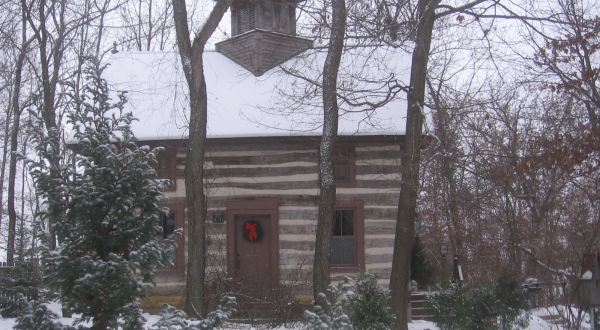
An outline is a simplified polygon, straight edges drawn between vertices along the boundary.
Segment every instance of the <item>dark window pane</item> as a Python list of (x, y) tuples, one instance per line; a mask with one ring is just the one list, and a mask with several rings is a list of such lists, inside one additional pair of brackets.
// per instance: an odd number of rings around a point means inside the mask
[(335, 265), (356, 265), (356, 243), (354, 238), (337, 237), (332, 239), (331, 243), (330, 264)]
[(334, 156), (334, 171), (335, 177), (338, 183), (345, 184), (350, 183), (353, 179), (353, 169), (354, 163), (351, 149), (343, 148), (335, 151)]
[(333, 226), (333, 236), (354, 236), (354, 214), (353, 210), (335, 210), (335, 216)]
[[(166, 238), (171, 235), (172, 235), (176, 227), (176, 220), (175, 213), (171, 211), (166, 212), (168, 213), (163, 213), (161, 216), (162, 238)], [(173, 249), (172, 253), (170, 257), (171, 263), (170, 261), (171, 267), (167, 267), (164, 269), (169, 269), (175, 266), (176, 256), (176, 249)]]
[(353, 210), (343, 210), (341, 211), (342, 215), (342, 236), (354, 236), (354, 214)]
[(333, 237), (334, 236), (341, 236), (342, 231), (342, 227), (341, 212), (338, 210), (336, 210), (334, 216), (332, 232)]
[(335, 179), (338, 180), (344, 180), (349, 179), (349, 164), (348, 162), (340, 161), (336, 161), (334, 165), (334, 169)]
[(163, 238), (167, 238), (169, 236), (174, 233), (175, 227), (175, 214), (171, 211), (169, 211), (168, 214), (163, 214), (162, 219)]

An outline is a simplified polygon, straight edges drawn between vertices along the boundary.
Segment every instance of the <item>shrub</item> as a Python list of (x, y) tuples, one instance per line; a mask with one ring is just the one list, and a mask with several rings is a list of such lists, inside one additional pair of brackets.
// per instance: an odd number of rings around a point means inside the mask
[(21, 313), (17, 319), (14, 328), (16, 330), (70, 330), (75, 328), (63, 325), (55, 320), (59, 317), (47, 308), (47, 306), (37, 301), (33, 303), (28, 302), (24, 300), (19, 300), (23, 307)]
[(350, 315), (355, 329), (371, 329), (375, 330), (384, 329), (390, 329), (392, 325), (394, 318), (391, 307), (391, 298), (389, 290), (378, 287), (375, 276), (367, 273), (357, 275), (355, 287), (355, 294), (350, 302)]
[(471, 302), (462, 287), (453, 287), (446, 291), (435, 294), (428, 298), (428, 303), (433, 313), (433, 320), (442, 330), (457, 329), (472, 329), (471, 323), (472, 319), (471, 314)]
[(333, 284), (328, 287), (327, 292), (319, 295), (312, 312), (307, 310), (304, 317), (308, 324), (308, 329), (337, 329), (342, 330), (355, 329), (360, 330), (364, 329), (375, 330), (391, 329), (394, 318), (391, 308), (391, 298), (388, 290), (378, 287), (375, 275), (365, 273), (359, 275), (352, 281), (348, 278), (337, 284)]
[[(41, 279), (38, 272), (36, 272), (32, 264), (17, 264), (12, 268), (5, 268), (0, 274), (0, 286), (5, 293), (0, 297), (0, 316), (7, 318), (16, 317), (20, 315), (28, 300), (34, 300), (38, 298), (38, 293), (41, 283)], [(15, 300), (14, 297), (21, 297)]]
[(424, 288), (432, 284), (433, 284), (433, 268), (429, 262), (426, 256), (426, 251), (424, 246), (419, 237), (420, 236), (416, 236), (413, 245), (412, 249), (411, 262), (411, 280), (416, 281), (419, 288)]
[(307, 329), (314, 330), (324, 330), (328, 329), (337, 330), (354, 330), (351, 320), (347, 313), (348, 308), (350, 301), (354, 295), (352, 286), (348, 277), (342, 282), (330, 285), (325, 293), (320, 293), (317, 298), (313, 311), (305, 311), (304, 317), (307, 322)]
[(430, 296), (428, 302), (433, 312), (434, 320), (441, 329), (469, 330), (490, 329), (509, 329), (527, 326), (527, 318), (520, 317), (526, 305), (524, 294), (517, 282), (501, 278), (492, 285), (483, 285), (471, 288), (454, 287), (446, 291)]
[(235, 311), (236, 299), (230, 296), (224, 296), (221, 300), (214, 312), (209, 313), (205, 319), (201, 320), (195, 320), (189, 319), (185, 312), (181, 311), (170, 305), (165, 305), (165, 308), (161, 311), (160, 318), (151, 328), (153, 330), (211, 330), (221, 326), (225, 322), (230, 319)]
[(80, 321), (92, 320), (95, 328), (116, 328), (119, 324), (125, 329), (139, 329), (144, 321), (139, 308), (139, 300), (145, 296), (158, 267), (168, 265), (175, 241), (173, 237), (162, 240), (161, 215), (164, 211), (160, 206), (165, 182), (156, 178), (157, 156), (160, 150), (137, 146), (131, 129), (132, 115), (124, 112), (125, 96), (122, 92), (114, 102), (107, 82), (101, 77), (103, 68), (97, 60), (90, 60), (84, 71), (86, 82), (81, 94), (72, 93), (67, 114), (73, 129), (74, 147), (73, 166), (64, 166), (64, 177), (58, 179), (54, 176), (44, 156), (48, 149), (53, 147), (53, 136), (47, 136), (40, 130), (36, 147), (41, 161), (32, 161), (32, 173), (42, 200), (47, 200), (46, 206), (51, 209), (50, 201), (61, 201), (64, 208), (62, 216), (53, 224), (60, 246), (55, 250), (45, 252), (45, 274), (48, 285), (62, 294), (62, 304), (74, 313), (82, 314)]

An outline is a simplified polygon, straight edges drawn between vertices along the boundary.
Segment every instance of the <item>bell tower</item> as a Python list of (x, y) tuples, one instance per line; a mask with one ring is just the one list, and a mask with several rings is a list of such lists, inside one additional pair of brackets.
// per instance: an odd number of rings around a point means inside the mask
[(240, 65), (258, 77), (276, 66), (312, 47), (312, 41), (307, 39), (296, 36), (296, 11), (297, 3), (303, 0), (235, 0), (231, 6), (231, 24), (232, 38), (216, 44), (216, 50)]

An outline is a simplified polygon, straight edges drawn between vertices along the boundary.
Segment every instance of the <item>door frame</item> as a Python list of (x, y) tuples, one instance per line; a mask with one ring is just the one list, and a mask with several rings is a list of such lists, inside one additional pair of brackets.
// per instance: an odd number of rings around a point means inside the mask
[(279, 200), (276, 198), (250, 198), (246, 199), (237, 199), (226, 202), (227, 236), (227, 269), (230, 276), (235, 277), (235, 250), (236, 252), (235, 232), (236, 228), (235, 223), (235, 215), (252, 215), (265, 214), (270, 216), (270, 232), (272, 233), (271, 242), (271, 249), (269, 257), (271, 261), (271, 267), (270, 272), (273, 273), (271, 287), (276, 289), (279, 285), (280, 280), (279, 267), (279, 218), (278, 214)]

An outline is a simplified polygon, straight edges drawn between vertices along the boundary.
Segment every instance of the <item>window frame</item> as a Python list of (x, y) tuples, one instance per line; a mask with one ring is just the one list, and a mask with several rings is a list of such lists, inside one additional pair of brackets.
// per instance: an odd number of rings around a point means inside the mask
[[(185, 268), (185, 246), (184, 248), (185, 240), (185, 204), (182, 202), (169, 202), (162, 203), (161, 206), (169, 209), (175, 216), (175, 230), (181, 229), (182, 233), (176, 238), (175, 259), (175, 264), (171, 267), (162, 267), (158, 269), (159, 274), (179, 274), (184, 272)], [(162, 234), (161, 237), (162, 240)]]
[(356, 187), (356, 164), (355, 149), (351, 146), (339, 145), (335, 147), (334, 152), (333, 158), (334, 176), (336, 175), (336, 168), (339, 168), (339, 163), (341, 159), (347, 160), (348, 164), (348, 177), (344, 179), (338, 179), (336, 176), (336, 187), (345, 188), (351, 188)]
[[(335, 207), (335, 211), (340, 210), (352, 210), (354, 215), (354, 227), (355, 247), (356, 255), (354, 264), (330, 264), (330, 272), (359, 272), (365, 270), (365, 259), (364, 230), (364, 202), (361, 200), (337, 200)], [(334, 238), (332, 234), (332, 242)]]
[[(166, 187), (165, 191), (169, 192), (176, 191), (177, 187), (177, 148), (170, 146), (166, 146), (163, 151), (159, 153), (157, 161), (157, 177), (160, 179), (167, 179), (172, 182)], [(161, 163), (164, 165), (161, 168)]]
[(269, 257), (273, 263), (269, 271), (273, 274), (271, 284), (273, 289), (279, 287), (280, 281), (280, 268), (279, 221), (279, 211), (280, 199), (272, 197), (258, 197), (254, 198), (236, 198), (226, 201), (226, 209), (225, 213), (227, 240), (227, 269), (229, 276), (236, 277), (235, 265), (236, 243), (235, 237), (236, 232), (235, 223), (235, 217), (239, 215), (267, 215), (270, 217), (271, 245), (271, 253)]

